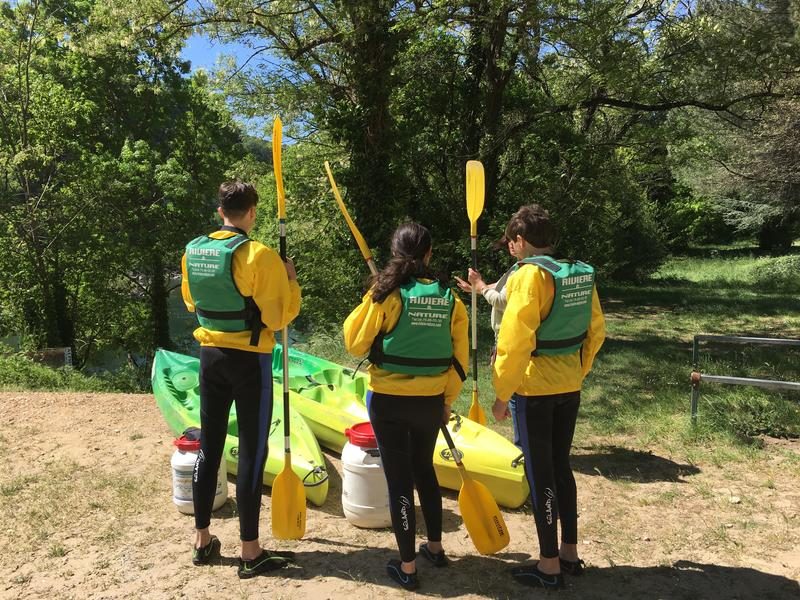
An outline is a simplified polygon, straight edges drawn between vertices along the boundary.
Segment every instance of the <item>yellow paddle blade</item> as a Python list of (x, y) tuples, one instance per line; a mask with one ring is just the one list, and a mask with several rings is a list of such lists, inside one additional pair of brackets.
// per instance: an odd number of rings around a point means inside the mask
[(485, 485), (466, 476), (462, 468), (462, 486), (459, 493), (459, 507), (465, 526), (474, 545), (480, 554), (487, 555), (497, 553), (508, 545), (510, 541), (510, 534), (495, 500)]
[(483, 164), (479, 161), (471, 160), (466, 163), (466, 197), (467, 211), (471, 226), (470, 229), (470, 235), (474, 237), (477, 235), (477, 221), (483, 211), (485, 191), (484, 174)]
[(364, 259), (369, 263), (372, 259), (372, 255), (368, 245), (353, 221), (350, 216), (348, 211), (343, 201), (337, 186), (331, 169), (327, 160), (324, 164), (332, 189), (334, 195), (338, 205), (357, 243)]
[(277, 192), (278, 214), (278, 219), (285, 219), (286, 215), (285, 200), (285, 194), (282, 175), (282, 123), (280, 117), (276, 117), (274, 122), (273, 129), (272, 149), (273, 155), (273, 163), (276, 180)]
[(304, 487), (302, 481), (293, 471), (291, 467), (291, 454), (286, 452), (284, 467), (274, 480), (272, 486), (271, 516), (272, 530), (273, 537), (277, 539), (301, 539), (305, 533), (306, 515), (306, 500)]
[(472, 399), (472, 403), (469, 410), (468, 417), (471, 420), (481, 425), (487, 425), (487, 418), (484, 411), (478, 401), (478, 396), (477, 391), (473, 391)]

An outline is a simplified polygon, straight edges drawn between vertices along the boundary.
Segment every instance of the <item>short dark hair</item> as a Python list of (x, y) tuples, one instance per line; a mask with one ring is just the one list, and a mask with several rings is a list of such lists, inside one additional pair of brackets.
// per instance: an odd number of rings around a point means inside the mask
[(553, 246), (557, 243), (557, 231), (555, 226), (551, 221), (548, 211), (538, 204), (532, 204), (521, 207), (511, 218), (506, 227), (504, 236), (505, 240), (514, 240), (518, 234), (534, 247), (541, 248)]
[(226, 217), (238, 218), (244, 216), (250, 208), (257, 205), (258, 201), (258, 195), (253, 185), (236, 180), (223, 182), (220, 186), (218, 193), (218, 204)]

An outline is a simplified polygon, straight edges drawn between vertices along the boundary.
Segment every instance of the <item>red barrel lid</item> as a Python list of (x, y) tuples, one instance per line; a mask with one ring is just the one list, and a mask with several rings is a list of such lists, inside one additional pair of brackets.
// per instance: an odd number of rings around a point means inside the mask
[(174, 444), (180, 451), (185, 452), (197, 452), (200, 448), (200, 439), (189, 439), (184, 435), (179, 438), (174, 440)]
[(345, 429), (345, 434), (351, 444), (363, 448), (377, 448), (377, 442), (370, 422), (355, 423), (352, 427)]

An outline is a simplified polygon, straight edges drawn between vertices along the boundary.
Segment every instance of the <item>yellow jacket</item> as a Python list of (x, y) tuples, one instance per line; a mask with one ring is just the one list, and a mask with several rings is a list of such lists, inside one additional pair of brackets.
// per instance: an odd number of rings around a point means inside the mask
[(536, 332), (551, 310), (554, 298), (554, 281), (549, 273), (535, 265), (525, 265), (510, 278), (506, 286), (507, 304), (498, 336), (497, 355), (493, 370), (493, 381), (496, 397), (502, 401), (508, 401), (513, 393), (528, 396), (547, 395), (577, 391), (581, 389), (582, 381), (591, 369), (593, 361), (605, 338), (605, 323), (596, 288), (593, 291), (591, 321), (581, 350), (569, 355), (543, 355), (532, 357), (531, 352), (536, 348)]
[[(374, 340), (381, 332), (386, 333), (392, 330), (398, 321), (402, 310), (402, 302), (399, 290), (395, 290), (381, 303), (374, 303), (370, 292), (364, 295), (362, 303), (350, 313), (343, 326), (345, 347), (349, 353), (355, 356), (362, 356), (368, 353)], [(368, 368), (370, 389), (379, 393), (406, 396), (431, 396), (444, 393), (445, 402), (449, 407), (455, 401), (461, 390), (463, 383), (455, 370), (452, 366), (442, 374), (420, 376), (390, 372), (372, 365)], [(468, 333), (468, 318), (466, 308), (454, 291), (455, 302), (451, 322), (451, 333), (454, 357), (466, 372), (469, 358)]]
[[(194, 336), (202, 346), (222, 347), (261, 353), (270, 353), (275, 345), (274, 331), (279, 330), (296, 318), (300, 309), (301, 291), (297, 280), (289, 281), (284, 265), (278, 253), (257, 241), (252, 240), (238, 248), (233, 255), (232, 269), (235, 283), (242, 296), (251, 296), (261, 311), (262, 322), (267, 327), (261, 331), (258, 346), (250, 346), (251, 331), (233, 332), (221, 332), (199, 327), (194, 331)], [(181, 289), (184, 302), (189, 312), (195, 312), (195, 305), (190, 292), (186, 266), (186, 254), (181, 260), (182, 272), (182, 282)], [(216, 239), (226, 239), (237, 234), (230, 231), (215, 231), (209, 236)]]

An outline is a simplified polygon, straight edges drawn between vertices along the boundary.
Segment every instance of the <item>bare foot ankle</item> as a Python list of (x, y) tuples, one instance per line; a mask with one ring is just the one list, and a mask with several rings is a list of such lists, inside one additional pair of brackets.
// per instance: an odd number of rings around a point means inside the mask
[(577, 544), (567, 544), (563, 543), (561, 547), (559, 553), (559, 557), (564, 560), (571, 562), (577, 562), (579, 559), (578, 555)]
[(537, 567), (543, 574), (553, 575), (561, 573), (559, 558), (558, 557), (548, 558), (540, 557)]
[(260, 556), (263, 551), (258, 540), (252, 540), (250, 541), (242, 541), (241, 546), (241, 554), (240, 552), (241, 559), (247, 561), (252, 560)]
[(204, 530), (196, 532), (195, 544), (195, 548), (199, 549), (204, 547), (208, 545), (211, 541), (211, 536), (207, 528)]
[(427, 544), (428, 550), (433, 554), (438, 554), (443, 551), (443, 547), (441, 542), (434, 542), (428, 541)]
[(401, 569), (403, 573), (410, 574), (416, 574), (416, 564), (415, 560), (410, 562), (401, 562)]

